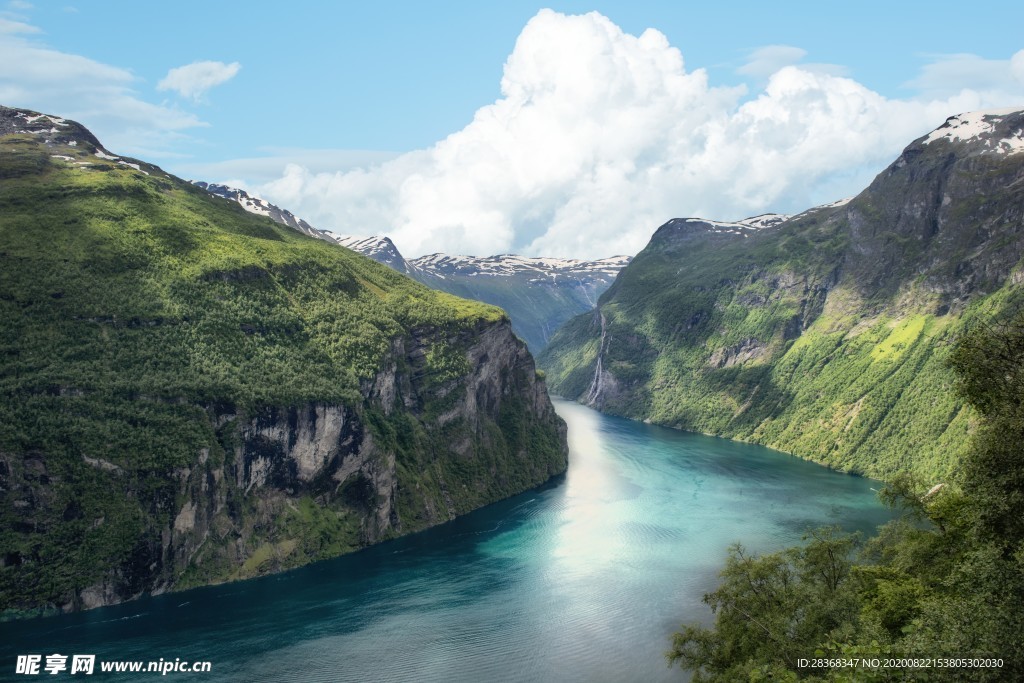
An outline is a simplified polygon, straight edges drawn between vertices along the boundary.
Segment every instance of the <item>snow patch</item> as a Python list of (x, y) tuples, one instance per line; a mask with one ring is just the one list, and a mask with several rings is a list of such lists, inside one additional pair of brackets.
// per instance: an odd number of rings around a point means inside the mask
[(256, 215), (271, 217), (271, 212), (268, 203), (263, 200), (249, 196), (245, 196), (239, 195), (238, 202), (245, 210)]
[(923, 140), (923, 144), (930, 144), (942, 138), (954, 142), (983, 141), (991, 152), (1010, 153), (1024, 151), (1024, 125), (1012, 133), (1006, 138), (997, 138), (997, 126), (1006, 116), (1019, 112), (1018, 108), (969, 112), (950, 117), (943, 125), (933, 131)]
[(769, 213), (743, 219), (738, 222), (739, 224), (754, 228), (766, 228), (775, 226), (789, 219), (789, 215), (770, 213)]
[(481, 276), (504, 277), (522, 275), (530, 282), (557, 281), (558, 276), (593, 277), (604, 277), (613, 278), (631, 259), (627, 256), (616, 256), (594, 261), (545, 257), (528, 257), (512, 254), (505, 254), (487, 257), (478, 257), (437, 253), (410, 260), (408, 265), (440, 277), (442, 272), (475, 277)]
[(131, 163), (121, 160), (119, 160), (117, 164), (129, 167), (146, 175), (151, 175), (145, 171), (140, 168), (139, 164)]

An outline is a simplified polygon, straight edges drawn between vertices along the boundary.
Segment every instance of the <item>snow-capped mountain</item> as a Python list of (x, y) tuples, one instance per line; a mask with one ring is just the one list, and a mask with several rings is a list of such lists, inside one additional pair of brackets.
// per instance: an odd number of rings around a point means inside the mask
[(249, 195), (246, 191), (224, 185), (209, 183), (202, 181), (190, 181), (195, 185), (202, 188), (215, 195), (236, 202), (250, 213), (268, 217), (278, 223), (285, 225), (311, 237), (333, 241), (325, 231), (318, 230), (302, 219), (287, 211), (260, 198)]
[(410, 259), (404, 258), (393, 242), (386, 236), (359, 237), (339, 235), (326, 231), (319, 231), (333, 241), (417, 279), (428, 278), (446, 279), (456, 277), (524, 278), (526, 282), (543, 283), (555, 282), (560, 278), (573, 278), (610, 284), (621, 269), (627, 265), (631, 256), (615, 256), (593, 261), (547, 257), (527, 257), (511, 254), (482, 257), (436, 253)]
[(530, 282), (556, 281), (560, 277), (572, 277), (611, 281), (630, 260), (630, 256), (615, 256), (593, 261), (544, 257), (527, 257), (511, 254), (507, 254), (485, 257), (458, 256), (436, 253), (407, 261), (413, 269), (439, 277), (462, 275), (469, 277), (495, 277), (526, 276)]
[(929, 145), (941, 140), (968, 144), (967, 148), (970, 152), (982, 154), (1008, 154), (1024, 152), (1024, 113), (1018, 107), (1009, 109), (969, 112), (949, 117), (944, 124), (930, 133), (921, 140), (922, 144)]
[(620, 270), (629, 263), (631, 256), (617, 256), (591, 261), (545, 257), (527, 257), (511, 254), (481, 257), (437, 253), (405, 260), (390, 239), (378, 236), (365, 238), (332, 235), (334, 241), (387, 265), (433, 288), (500, 306), (508, 312), (515, 330), (535, 352), (543, 348), (560, 325), (573, 316), (594, 308), (598, 298), (612, 283)]
[(413, 272), (409, 264), (399, 251), (393, 242), (387, 236), (356, 237), (336, 235), (326, 231), (329, 239), (345, 247), (369, 257), (392, 268), (397, 271), (410, 276)]

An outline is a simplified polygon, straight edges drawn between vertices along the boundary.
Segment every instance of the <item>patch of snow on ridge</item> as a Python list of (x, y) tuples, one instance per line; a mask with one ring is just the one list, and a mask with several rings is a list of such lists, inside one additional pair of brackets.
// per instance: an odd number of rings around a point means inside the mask
[(793, 217), (795, 218), (801, 218), (822, 210), (836, 208), (844, 206), (853, 200), (856, 197), (853, 196), (835, 201), (830, 203), (812, 207)]
[(772, 227), (781, 223), (789, 219), (789, 215), (769, 213), (743, 219), (738, 222), (739, 224), (755, 228), (759, 228)]
[(102, 159), (116, 161), (120, 159), (119, 157), (111, 155), (103, 150), (102, 148), (98, 148), (94, 155)]
[(728, 221), (721, 221), (699, 218), (672, 219), (671, 223), (681, 222), (703, 224), (710, 226), (711, 232), (722, 233), (744, 234), (751, 229), (757, 230), (776, 226), (789, 219), (789, 215), (769, 213), (742, 219), (734, 222)]
[(969, 112), (950, 117), (943, 125), (933, 131), (924, 139), (923, 144), (929, 144), (941, 139), (957, 142), (965, 142), (977, 139), (984, 139), (986, 145), (996, 152), (1012, 153), (1024, 150), (1024, 126), (1019, 128), (1008, 137), (995, 140), (996, 126), (1005, 117), (1021, 111), (1018, 107), (1009, 109)]
[(119, 160), (117, 164), (129, 167), (146, 175), (149, 175), (149, 173), (141, 169), (139, 164), (127, 162), (123, 160)]
[(254, 214), (269, 217), (272, 213), (263, 205), (263, 201), (249, 197), (239, 200), (239, 204), (247, 211)]
[(826, 204), (822, 206), (816, 208), (832, 208), (844, 206), (855, 198), (852, 196), (842, 199), (838, 200), (829, 204)]

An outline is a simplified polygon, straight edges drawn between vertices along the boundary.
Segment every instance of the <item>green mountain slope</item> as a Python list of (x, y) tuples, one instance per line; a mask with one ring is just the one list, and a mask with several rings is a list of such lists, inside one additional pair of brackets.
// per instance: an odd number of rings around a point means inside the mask
[(973, 424), (971, 412), (949, 391), (954, 378), (946, 365), (950, 344), (984, 311), (996, 311), (1019, 299), (1024, 231), (1024, 112), (954, 117), (932, 135), (916, 141), (862, 193), (849, 202), (814, 209), (775, 226), (756, 230), (679, 218), (664, 225), (603, 296), (595, 313), (578, 317), (561, 329), (539, 359), (554, 391), (617, 414), (667, 425), (761, 443), (836, 467), (884, 477), (905, 469), (933, 478), (948, 474), (964, 451)]
[(430, 290), (369, 259), (257, 217), (142, 162), (114, 157), (77, 123), (0, 107), (0, 611), (15, 614), (39, 608), (68, 610), (118, 602), (138, 595), (266, 573), (337, 554), (429, 526), (546, 481), (566, 468), (565, 424), (555, 415), (529, 354), (499, 309)]

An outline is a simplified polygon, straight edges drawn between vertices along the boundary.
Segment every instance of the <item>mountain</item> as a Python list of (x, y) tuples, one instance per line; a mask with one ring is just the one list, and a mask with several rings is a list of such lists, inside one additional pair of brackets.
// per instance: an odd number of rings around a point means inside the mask
[(394, 243), (385, 236), (373, 236), (364, 238), (347, 236), (341, 236), (328, 233), (330, 239), (347, 248), (362, 254), (401, 273), (415, 278), (414, 270), (398, 250)]
[(529, 353), (500, 309), (434, 291), (350, 250), (302, 234), (216, 197), (143, 161), (112, 155), (80, 124), (19, 109), (0, 109), (0, 616), (95, 607), (154, 593), (279, 571), (431, 526), (546, 481), (567, 468), (565, 426), (555, 413)]
[(594, 261), (508, 255), (479, 257), (432, 254), (407, 261), (410, 276), (429, 286), (455, 295), (496, 305), (508, 312), (514, 330), (535, 353), (543, 349), (558, 328), (574, 316), (593, 309), (599, 296), (610, 286), (618, 272), (630, 261), (630, 256), (617, 256)]
[(593, 309), (599, 296), (610, 286), (618, 272), (630, 262), (630, 256), (616, 256), (593, 261), (544, 257), (525, 257), (509, 254), (485, 257), (457, 256), (437, 253), (406, 260), (389, 238), (380, 235), (366, 238), (332, 235), (336, 242), (376, 260), (432, 288), (498, 306), (508, 312), (514, 332), (536, 353), (544, 348), (557, 328), (574, 316)]
[[(573, 316), (592, 309), (600, 295), (609, 287), (615, 276), (630, 260), (630, 256), (616, 256), (595, 261), (552, 258), (535, 258), (507, 255), (485, 257), (451, 256), (439, 253), (408, 260), (404, 258), (392, 241), (385, 236), (357, 237), (337, 235), (329, 231), (316, 229), (290, 212), (238, 189), (199, 181), (192, 182), (215, 195), (237, 202), (248, 212), (267, 217), (310, 236), (336, 243), (363, 254), (435, 289), (498, 306), (508, 312), (514, 330), (535, 354), (545, 347), (554, 331)], [(773, 213), (746, 220), (768, 225), (784, 218)]]
[(975, 417), (952, 393), (953, 375), (946, 363), (952, 342), (989, 313), (1020, 306), (1024, 228), (1024, 111), (961, 114), (912, 144), (858, 196), (761, 227), (680, 218), (664, 224), (602, 297), (596, 310), (566, 323), (539, 358), (552, 390), (612, 413), (665, 425), (760, 443), (838, 468), (884, 478), (904, 469), (935, 480), (950, 474), (964, 451)]

